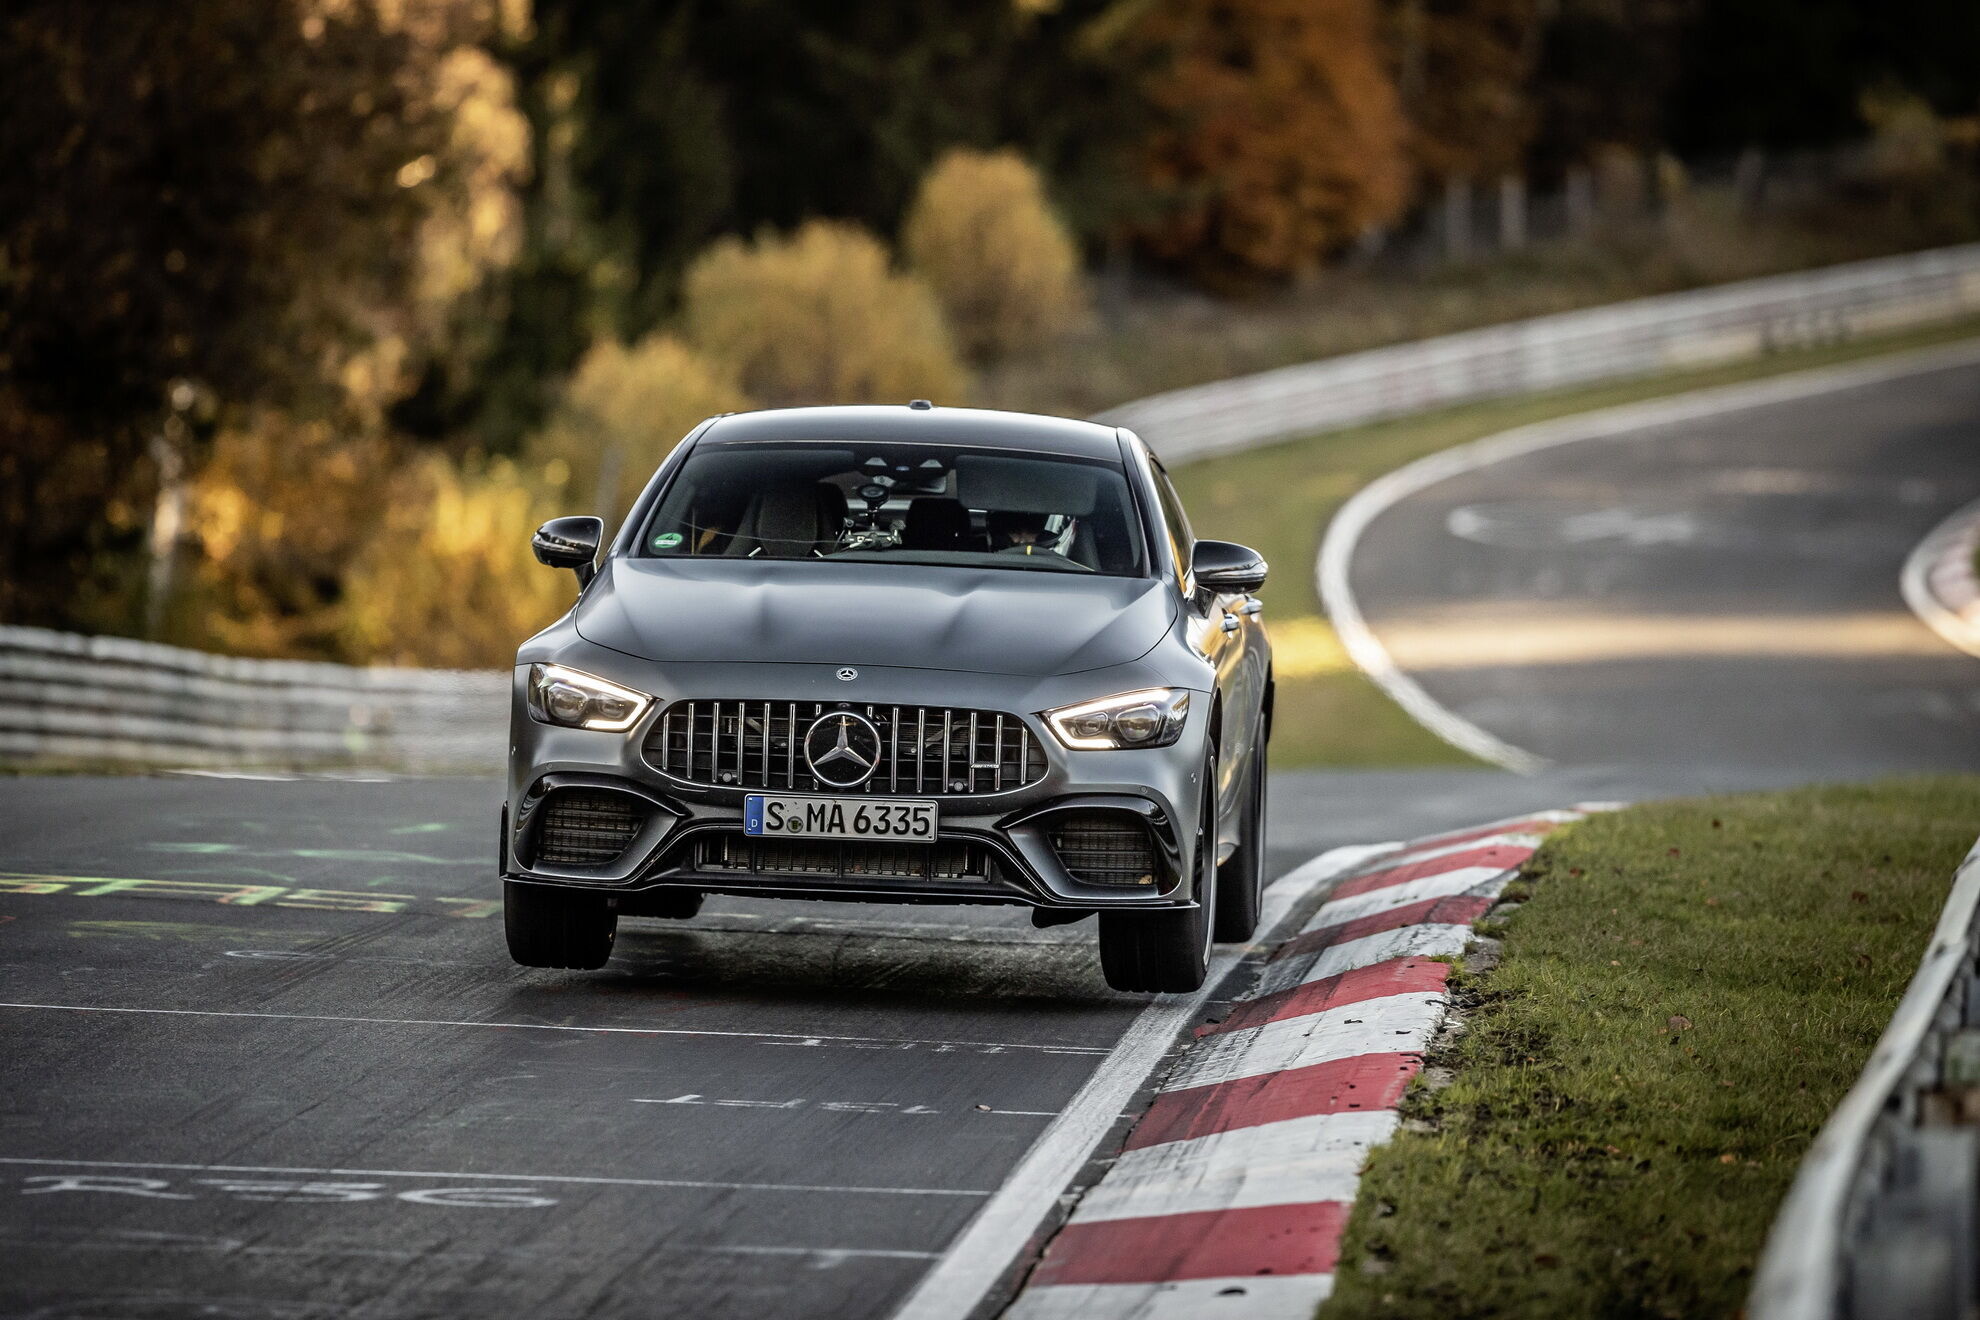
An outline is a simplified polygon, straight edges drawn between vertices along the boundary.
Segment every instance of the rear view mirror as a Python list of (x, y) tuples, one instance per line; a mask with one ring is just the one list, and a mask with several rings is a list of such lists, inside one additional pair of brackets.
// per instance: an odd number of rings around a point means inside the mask
[(1192, 572), (1197, 586), (1219, 594), (1252, 592), (1261, 588), (1266, 580), (1268, 565), (1257, 551), (1235, 543), (1212, 540), (1199, 540), (1195, 545), (1192, 556)]
[(581, 588), (589, 583), (596, 571), (595, 562), (603, 536), (604, 526), (602, 520), (593, 516), (568, 516), (547, 521), (533, 535), (531, 545), (536, 558), (547, 566), (572, 569), (578, 577)]

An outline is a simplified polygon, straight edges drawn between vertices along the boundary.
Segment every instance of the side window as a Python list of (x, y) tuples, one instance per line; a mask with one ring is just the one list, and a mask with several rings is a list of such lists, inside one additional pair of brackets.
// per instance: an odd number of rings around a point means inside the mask
[(1175, 562), (1179, 565), (1183, 576), (1187, 576), (1195, 539), (1180, 499), (1168, 474), (1151, 452), (1149, 456), (1166, 529), (1174, 550)]

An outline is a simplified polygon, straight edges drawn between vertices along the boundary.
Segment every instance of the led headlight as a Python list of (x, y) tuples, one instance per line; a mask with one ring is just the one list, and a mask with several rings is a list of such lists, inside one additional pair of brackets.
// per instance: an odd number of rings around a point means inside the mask
[(1191, 698), (1186, 690), (1156, 688), (1122, 694), (1044, 712), (1044, 719), (1067, 748), (1087, 750), (1165, 747), (1178, 741)]
[(560, 664), (532, 664), (526, 693), (530, 714), (541, 723), (605, 731), (623, 731), (631, 727), (652, 703), (653, 697)]

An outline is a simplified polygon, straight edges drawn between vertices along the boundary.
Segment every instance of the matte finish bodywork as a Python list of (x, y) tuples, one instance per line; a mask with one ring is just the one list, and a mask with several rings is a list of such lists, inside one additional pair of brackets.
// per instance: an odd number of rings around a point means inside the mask
[[(1219, 857), (1235, 845), (1238, 799), (1251, 759), (1262, 754), (1270, 656), (1255, 598), (1195, 589), (1163, 523), (1152, 460), (1133, 435), (1088, 423), (970, 410), (856, 407), (784, 410), (713, 419), (687, 438), (649, 484), (571, 612), (518, 650), (502, 869), (510, 879), (631, 894), (662, 888), (903, 902), (1012, 902), (1052, 908), (1192, 906), (1202, 771), (1217, 733)], [(1150, 576), (1132, 577), (965, 566), (637, 555), (638, 529), (693, 446), (803, 441), (902, 441), (1072, 455), (1120, 463), (1128, 475), (1147, 542)], [(817, 882), (787, 875), (723, 881), (666, 870), (662, 859), (697, 830), (738, 828), (748, 789), (687, 782), (650, 764), (643, 744), (671, 702), (744, 700), (872, 707), (943, 706), (1001, 712), (1022, 722), (1045, 751), (1045, 774), (1022, 788), (942, 796), (940, 836), (989, 848), (1010, 883), (965, 896), (932, 884)], [(526, 865), (535, 813), (548, 787), (580, 785), (628, 791), (652, 811), (626, 853), (608, 867)], [(1149, 890), (1083, 884), (1059, 865), (1043, 831), (1054, 811), (1105, 805), (1146, 819), (1165, 867)], [(1193, 698), (1181, 738), (1164, 748), (1069, 751), (1047, 727), (1042, 711), (1157, 686), (1189, 690)], [(656, 700), (628, 731), (608, 732), (564, 727), (533, 719), (526, 698), (530, 665), (561, 664), (651, 695)]]

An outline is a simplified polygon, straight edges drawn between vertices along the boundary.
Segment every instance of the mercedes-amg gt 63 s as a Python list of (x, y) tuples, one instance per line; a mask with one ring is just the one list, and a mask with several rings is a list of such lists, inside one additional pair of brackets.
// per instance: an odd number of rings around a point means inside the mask
[(510, 769), (500, 848), (509, 950), (522, 965), (594, 969), (608, 961), (620, 916), (692, 918), (708, 893), (875, 902), (1028, 905), (1041, 928), (1097, 914), (1101, 963), (1110, 986), (1143, 992), (1192, 990), (1203, 982), (1212, 942), (1249, 939), (1258, 920), (1273, 674), (1258, 598), (1267, 564), (1247, 547), (1197, 538), (1164, 468), (1133, 433), (1092, 423), (915, 403), (907, 406), (805, 408), (727, 415), (704, 422), (661, 465), (609, 546), (597, 517), (559, 517), (534, 535), (537, 558), (576, 571), (582, 590), (571, 612), (520, 647), (514, 677)]

